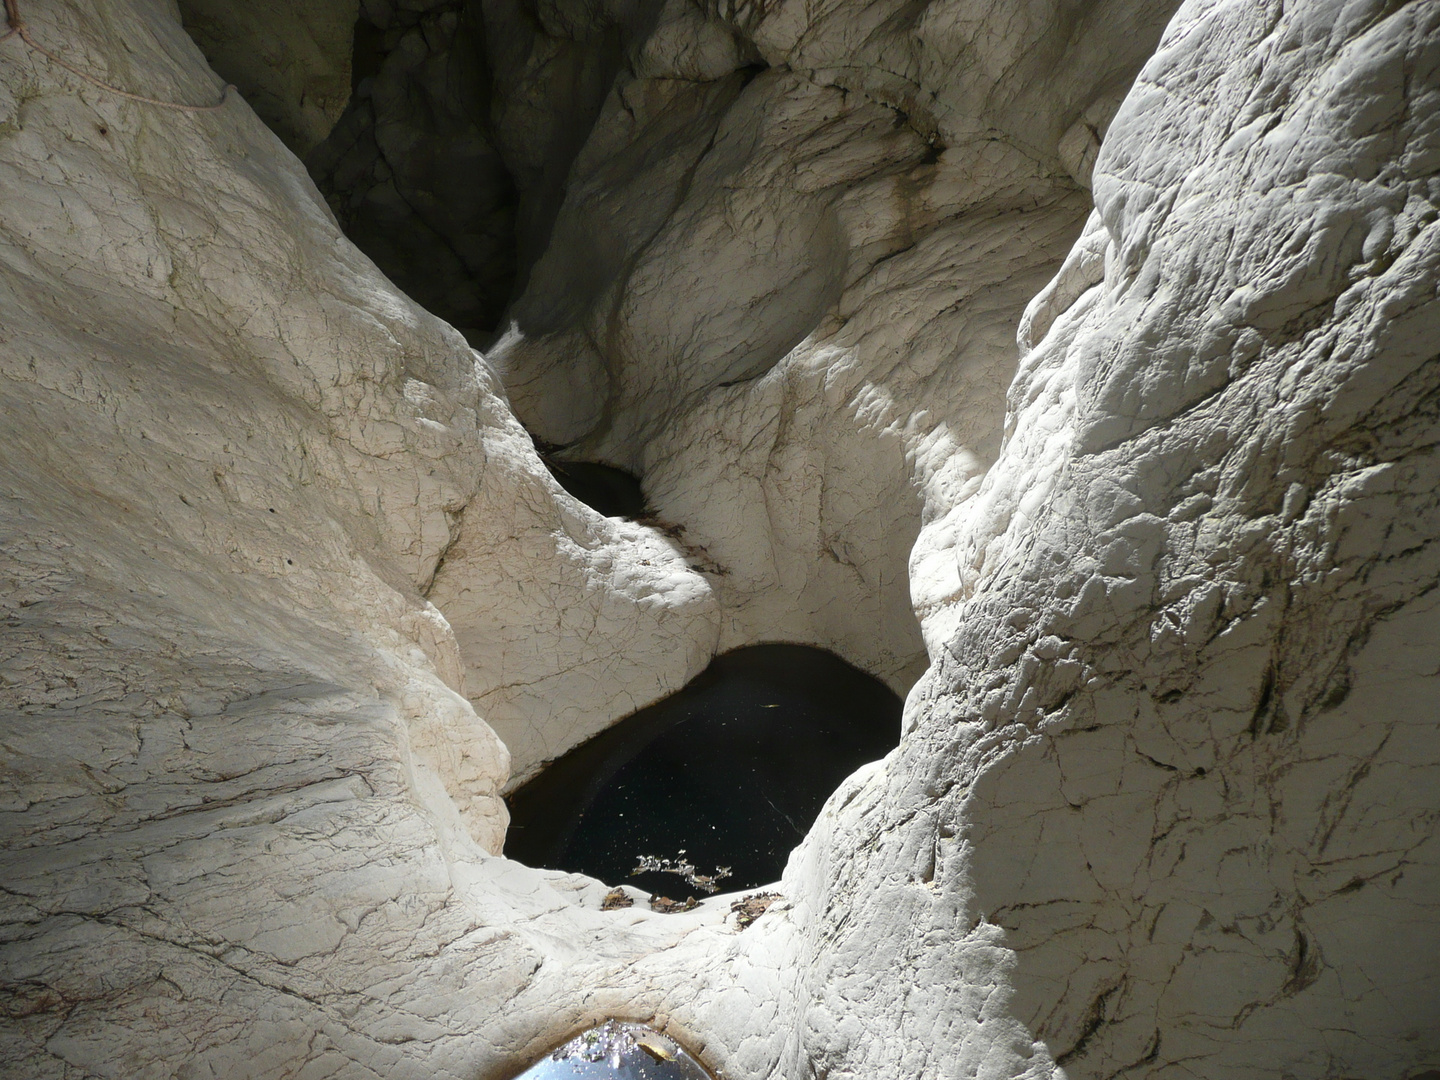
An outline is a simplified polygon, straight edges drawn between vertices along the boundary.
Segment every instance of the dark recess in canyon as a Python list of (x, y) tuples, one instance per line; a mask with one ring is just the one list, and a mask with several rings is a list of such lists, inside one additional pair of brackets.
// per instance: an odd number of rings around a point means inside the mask
[(540, 6), (502, 0), (423, 0), (412, 4), (364, 3), (354, 31), (351, 102), (329, 136), (306, 156), (306, 165), (348, 236), (400, 287), (428, 309), (464, 331), (474, 344), (487, 344), (547, 245), (556, 214), (565, 197), (567, 176), (633, 43), (643, 40), (660, 7), (652, 2), (598, 5), (577, 25)]
[(542, 460), (559, 483), (571, 495), (606, 517), (642, 518), (650, 512), (639, 479), (628, 471), (604, 463), (577, 461), (564, 461), (542, 454)]
[(889, 688), (824, 650), (786, 643), (745, 647), (721, 656), (680, 692), (632, 715), (550, 765), (540, 776), (513, 794), (505, 855), (531, 865), (588, 874), (612, 884), (632, 883), (652, 892), (682, 896), (699, 891), (663, 872), (630, 876), (641, 856), (689, 860), (703, 875), (727, 866), (733, 874), (720, 884), (725, 890), (753, 888), (779, 879), (790, 850), (800, 841), (829, 795), (854, 769), (887, 753), (898, 743), (901, 701)]

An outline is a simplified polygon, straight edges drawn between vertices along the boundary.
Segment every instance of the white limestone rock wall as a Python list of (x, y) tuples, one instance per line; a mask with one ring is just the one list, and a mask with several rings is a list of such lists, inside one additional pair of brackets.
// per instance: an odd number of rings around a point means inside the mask
[[(0, 608), (0, 1003), (0, 1073), (7, 1077), (251, 1076), (469, 1073), (509, 1063), (568, 990), (563, 961), (604, 927), (594, 883), (538, 874), (497, 859), (507, 818), (497, 793), (509, 774), (507, 749), (463, 697), (460, 650), (445, 618), (422, 594), (456, 540), (488, 548), (511, 581), (550, 582), (546, 605), (573, 614), (592, 610), (595, 634), (567, 625), (549, 641), (574, 672), (622, 678), (628, 664), (687, 677), (685, 649), (644, 659), (632, 650), (665, 621), (714, 633), (701, 578), (654, 537), (637, 540), (562, 495), (508, 411), (488, 369), (456, 333), (400, 296), (341, 235), (302, 168), (240, 100), (200, 115), (122, 101), (48, 63), (11, 37), (0, 62), (0, 412)], [(218, 86), (166, 2), (30, 4), (30, 33), (78, 67), (168, 101), (207, 102)], [(636, 952), (664, 948), (694, 923), (652, 917), (592, 958), (598, 984)], [(477, 1045), (500, 1000), (528, 988), (547, 1006), (520, 1011), (517, 1034)], [(675, 579), (701, 583), (694, 596), (673, 600)]]
[[(452, 571), (475, 553), (484, 568), (455, 589), (439, 591), (461, 621), (461, 660), (447, 626), (442, 675), (493, 714), (522, 774), (634, 708), (684, 684), (712, 656), (718, 624), (709, 587), (666, 538), (604, 520), (562, 494), (501, 402), (489, 375), (458, 336), (402, 299), (339, 235), (302, 170), (252, 121), (238, 147), (224, 125), (246, 114), (242, 103), (195, 118), (150, 107), (112, 122), (103, 110), (122, 107), (66, 72), (50, 77), (43, 61), (11, 39), (13, 94), (54, 97), (56, 109), (75, 109), (73, 87), (96, 99), (97, 119), (67, 120), (84, 141), (83, 165), (67, 171), (24, 164), (43, 159), (42, 147), (22, 128), (12, 143), (20, 175), (34, 174), (6, 204), (23, 230), (76, 229), (56, 255), (105, 280), (139, 274), (159, 320), (180, 309), (207, 325), (166, 332), (226, 370), (236, 349), (282, 411), (305, 406), (326, 422), (248, 417), (246, 430), (282, 440), (280, 476), (295, 490), (283, 498), (249, 492), (267, 469), (227, 464), (235, 449), (219, 416), (181, 442), (201, 441), (216, 458), (214, 485), (229, 498), (276, 508), (265, 529), (287, 520), (310, 543), (332, 544), (335, 529), (347, 530), (368, 558), (393, 568), (392, 579), (418, 603), (446, 554)], [(202, 156), (177, 133), (166, 150), (126, 148), (140, 120), (198, 124), (212, 141)], [(345, 492), (339, 504), (354, 520), (322, 529), (304, 517), (310, 485), (333, 480)], [(59, 8), (60, 19), (32, 27), (42, 45), (71, 48), (103, 29), (78, 22)], [(148, 77), (142, 88), (190, 101), (214, 100), (211, 77), (166, 86), (160, 72), (134, 65)], [(164, 202), (151, 211), (143, 180), (127, 179), (126, 152), (165, 177)], [(193, 512), (165, 498), (166, 521), (180, 513), (197, 518), (186, 530), (203, 532), (210, 513), (229, 514), (229, 502)], [(144, 308), (114, 316), (131, 340), (161, 340), (157, 331), (138, 329)], [(126, 177), (131, 196), (86, 197), (93, 187), (109, 190), (112, 169)], [(299, 587), (344, 596), (350, 588), (324, 576)], [(234, 165), (253, 155), (265, 161), (259, 177)], [(217, 194), (203, 191), (207, 179), (222, 173)], [(91, 305), (77, 299), (68, 306), (77, 315)]]
[(651, 529), (617, 519), (605, 519), (559, 490), (536, 457), (528, 435), (509, 417), (502, 431), (486, 431), (481, 438), (491, 461), (528, 460), (532, 469), (514, 484), (484, 482), (465, 510), (429, 595), (452, 627), (462, 673), (456, 685), (501, 736), (512, 756), (512, 786), (531, 776), (542, 766), (625, 716), (677, 690), (703, 670), (716, 652), (719, 621), (717, 603), (706, 581), (671, 540)]
[[(198, 117), (121, 104), (5, 43), (0, 102), (4, 643), (0, 830), (0, 1075), (20, 1077), (500, 1077), (583, 1024), (611, 1014), (666, 1023), (727, 1077), (1408, 1076), (1440, 1067), (1435, 1002), (1436, 502), (1436, 7), (1429, 3), (1230, 2), (1188, 4), (1110, 131), (1094, 177), (1098, 214), (1021, 324), (1027, 347), (989, 471), (941, 433), (922, 442), (931, 512), (912, 557), (936, 664), (910, 697), (903, 746), (845, 783), (790, 863), (780, 903), (743, 934), (724, 922), (724, 899), (684, 916), (599, 911), (600, 885), (495, 859), (505, 751), (460, 694), (462, 650), (477, 671), (535, 635), (605, 680), (635, 640), (665, 639), (678, 681), (690, 642), (721, 631), (686, 557), (588, 514), (552, 486), (476, 358), (453, 332), (404, 301), (339, 234), (297, 163), (242, 105)], [(31, 13), (36, 34), (148, 92), (202, 101), (215, 84), (163, 2), (68, 0)], [(523, 616), (510, 622), (448, 580), (452, 557), (495, 590)], [(777, 375), (835, 393), (844, 411), (845, 375), (814, 360)], [(454, 635), (445, 617), (465, 607), (499, 634)], [(980, 242), (1004, 249), (1005, 213), (975, 219)], [(598, 630), (577, 643), (559, 610)]]
[(957, 583), (947, 637), (907, 706), (907, 737), (879, 771), (851, 780), (794, 859), (787, 879), (805, 952), (792, 994), (806, 1002), (788, 1071), (859, 1075), (1047, 1075), (1055, 1062), (1070, 1076), (1414, 1076), (1440, 1063), (1439, 860), (1440, 676), (1440, 503), (1435, 446), (1440, 430), (1440, 179), (1440, 9), (1431, 3), (1187, 3), (1114, 122), (1095, 172), (1096, 214), (1061, 277), (1032, 305), (1021, 337), (1034, 342), (1010, 391), (1005, 447), (949, 536), (916, 554), (922, 566), (952, 560)]
[(704, 557), (722, 612), (720, 648), (783, 639), (826, 646), (905, 692), (927, 663), (919, 622), (935, 613), (930, 572), (911, 579), (910, 555), (920, 527), (969, 495), (998, 448), (1004, 391), (1014, 371), (1013, 329), (1026, 303), (1054, 272), (1090, 208), (1073, 128), (1094, 143), (1174, 5), (1113, 1), (1070, 12), (1041, 3), (1017, 15), (1006, 5), (719, 5), (667, 4), (639, 59), (622, 73), (575, 164), (549, 246), (512, 311), (516, 330), (492, 350), (519, 416), (543, 438), (641, 473), (650, 501)]

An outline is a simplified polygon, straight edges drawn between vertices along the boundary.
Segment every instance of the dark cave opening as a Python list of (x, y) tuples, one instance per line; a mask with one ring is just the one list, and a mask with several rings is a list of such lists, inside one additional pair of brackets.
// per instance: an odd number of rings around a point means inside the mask
[(803, 838), (830, 794), (855, 769), (886, 754), (898, 743), (902, 702), (888, 687), (823, 649), (791, 644), (763, 644), (738, 649), (716, 658), (702, 674), (677, 693), (638, 712), (561, 757), (510, 797), (511, 823), (504, 854), (529, 865), (586, 874), (611, 884), (631, 883), (655, 894), (680, 895), (702, 891), (661, 870), (631, 875), (645, 857), (692, 864), (705, 876), (727, 866), (731, 873), (717, 884), (726, 890), (755, 888), (779, 879), (790, 850)]
[(366, 79), (372, 79), (379, 74), (387, 51), (384, 31), (363, 13), (355, 22), (353, 33), (351, 74), (352, 95), (356, 94)]
[(352, 99), (328, 137), (306, 155), (306, 165), (347, 236), (400, 288), (426, 308), (470, 335), (484, 335), (495, 327), (511, 297), (516, 273), (516, 217), (520, 200), (515, 180), (497, 141), (491, 117), (493, 76), (486, 54), (486, 30), (478, 3), (435, 3), (420, 11), (366, 4), (354, 28), (351, 63)]
[(363, 4), (353, 32), (350, 103), (330, 134), (304, 157), (307, 167), (348, 237), (414, 300), (461, 330), (479, 347), (489, 343), (549, 243), (551, 228), (566, 194), (569, 173), (632, 46), (643, 39), (660, 8), (654, 3), (601, 6), (576, 23), (525, 3), (472, 0), (422, 0), (401, 5), (376, 0)]
[(645, 518), (651, 513), (639, 478), (625, 470), (598, 462), (562, 461), (542, 454), (542, 460), (565, 491), (604, 516), (637, 519)]

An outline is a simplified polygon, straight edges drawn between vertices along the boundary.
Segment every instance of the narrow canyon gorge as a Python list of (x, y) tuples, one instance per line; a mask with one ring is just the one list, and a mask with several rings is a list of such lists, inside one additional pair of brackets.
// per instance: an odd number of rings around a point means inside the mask
[[(0, 1076), (17, 1080), (512, 1080), (571, 1039), (613, 1038), (634, 1060), (729, 1080), (1440, 1080), (1440, 0), (6, 0), (0, 77)], [(719, 866), (702, 837), (747, 823)]]

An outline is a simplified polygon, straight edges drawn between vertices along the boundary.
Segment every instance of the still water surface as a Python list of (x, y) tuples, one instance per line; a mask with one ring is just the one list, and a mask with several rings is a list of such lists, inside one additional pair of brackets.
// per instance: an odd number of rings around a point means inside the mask
[(680, 692), (627, 718), (561, 758), (510, 798), (512, 822), (504, 854), (530, 865), (588, 874), (612, 885), (626, 883), (674, 898), (705, 894), (666, 872), (630, 876), (642, 856), (687, 860), (703, 875), (728, 866), (731, 876), (719, 883), (724, 891), (755, 888), (778, 880), (789, 853), (813, 822), (826, 798), (852, 770), (887, 753), (898, 742), (901, 700), (883, 684), (822, 649), (772, 644), (743, 648), (721, 656)]

